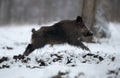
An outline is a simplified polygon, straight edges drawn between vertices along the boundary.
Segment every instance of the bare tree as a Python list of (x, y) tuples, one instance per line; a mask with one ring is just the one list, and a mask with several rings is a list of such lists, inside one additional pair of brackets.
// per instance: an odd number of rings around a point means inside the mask
[(82, 16), (85, 23), (89, 28), (90, 26), (90, 29), (93, 29), (94, 24), (95, 20), (95, 16), (96, 8), (96, 0), (83, 0), (83, 5), (82, 12)]

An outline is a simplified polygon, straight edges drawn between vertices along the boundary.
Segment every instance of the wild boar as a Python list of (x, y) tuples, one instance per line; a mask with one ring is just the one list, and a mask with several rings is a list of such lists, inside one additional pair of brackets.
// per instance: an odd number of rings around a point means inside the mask
[(46, 27), (42, 27), (38, 30), (37, 31), (34, 29), (32, 29), (32, 35), (31, 44), (28, 44), (28, 45), (23, 55), (27, 56), (36, 49), (44, 47), (46, 44), (50, 44), (52, 45), (57, 44), (68, 43), (68, 44), (80, 47), (84, 50), (84, 49), (89, 51), (89, 48), (85, 46), (82, 42), (82, 41), (87, 42), (92, 42), (93, 38), (93, 34), (85, 25), (83, 21), (81, 16), (76, 16), (78, 17), (74, 20), (64, 20), (54, 24), (54, 25)]

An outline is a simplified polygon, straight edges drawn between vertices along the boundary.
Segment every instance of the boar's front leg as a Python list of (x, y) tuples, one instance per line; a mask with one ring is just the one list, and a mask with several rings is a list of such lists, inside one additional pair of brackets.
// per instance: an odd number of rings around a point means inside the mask
[(84, 50), (90, 51), (90, 49), (84, 45), (81, 41), (77, 40), (75, 41), (69, 41), (68, 43), (75, 46), (79, 46)]
[(87, 47), (81, 42), (79, 42), (79, 46), (84, 50), (84, 49), (88, 51), (89, 51), (91, 50)]
[(34, 47), (32, 44), (28, 44), (28, 46), (26, 48), (25, 53), (24, 51), (23, 55), (27, 56), (36, 49)]

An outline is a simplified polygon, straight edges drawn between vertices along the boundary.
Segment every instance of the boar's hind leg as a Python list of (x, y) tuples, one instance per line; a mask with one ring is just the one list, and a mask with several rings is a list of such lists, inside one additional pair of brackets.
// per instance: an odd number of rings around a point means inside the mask
[(22, 54), (26, 56), (27, 56), (32, 52), (35, 50), (35, 49), (32, 44), (28, 44), (28, 45), (24, 53)]
[(90, 49), (84, 45), (81, 41), (71, 41), (68, 43), (75, 46), (79, 46), (84, 50), (90, 51)]

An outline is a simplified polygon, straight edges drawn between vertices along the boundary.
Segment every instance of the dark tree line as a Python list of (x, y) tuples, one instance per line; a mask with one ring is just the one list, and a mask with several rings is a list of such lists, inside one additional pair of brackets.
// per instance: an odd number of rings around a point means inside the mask
[(38, 24), (45, 23), (55, 21), (62, 19), (72, 19), (76, 17), (77, 15), (81, 15), (81, 11), (80, 7), (82, 7), (82, 0), (73, 0), (75, 1), (71, 0), (0, 0), (0, 24), (9, 23), (40, 23)]
[(103, 17), (108, 21), (115, 21), (120, 22), (120, 11), (119, 9), (120, 5), (120, 0), (0, 0), (0, 24), (11, 23), (32, 23), (40, 23), (38, 24), (49, 22), (56, 21), (62, 19), (72, 19), (76, 17), (78, 15), (83, 15), (85, 21), (89, 22), (88, 25), (93, 25), (94, 23), (94, 22), (87, 21), (91, 19), (96, 16), (95, 12), (95, 9), (100, 12), (96, 12), (97, 13), (101, 12), (102, 17)]

